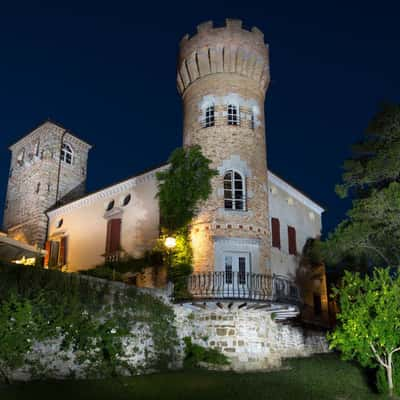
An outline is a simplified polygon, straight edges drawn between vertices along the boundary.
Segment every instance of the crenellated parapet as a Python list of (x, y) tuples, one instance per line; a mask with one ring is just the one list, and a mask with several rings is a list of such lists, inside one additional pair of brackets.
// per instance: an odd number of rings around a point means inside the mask
[(193, 36), (185, 35), (181, 41), (178, 63), (177, 84), (179, 91), (182, 95), (190, 85), (197, 80), (208, 75), (219, 73), (235, 73), (249, 78), (258, 83), (261, 90), (265, 93), (270, 80), (268, 47), (264, 41), (264, 35), (258, 28), (254, 27), (250, 30), (242, 29), (242, 20), (226, 19), (226, 25), (222, 27), (214, 27), (212, 21), (205, 22), (197, 26), (197, 33)]

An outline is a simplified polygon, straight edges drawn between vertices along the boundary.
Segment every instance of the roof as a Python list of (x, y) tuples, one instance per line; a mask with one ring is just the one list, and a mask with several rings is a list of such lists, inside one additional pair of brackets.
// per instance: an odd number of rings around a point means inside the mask
[(70, 135), (89, 146), (90, 148), (93, 147), (93, 146), (66, 128), (61, 124), (48, 118), (39, 124), (34, 127), (34, 128), (29, 130), (27, 134), (25, 134), (21, 137), (15, 142), (13, 144), (9, 145), (9, 149), (10, 149), (17, 144), (27, 136), (31, 133), (47, 123), (50, 123), (57, 126), (62, 129), (63, 129)]
[[(111, 188), (124, 183), (148, 173), (167, 166), (169, 163), (163, 163), (156, 166), (151, 167), (141, 171), (141, 172), (118, 181), (114, 183), (88, 193), (81, 197), (77, 199), (70, 201), (66, 203), (56, 205), (48, 209), (47, 211), (50, 212), (55, 210), (69, 205), (84, 199)], [(319, 204), (310, 198), (310, 197), (283, 178), (268, 169), (269, 176), (274, 175), (288, 186), (297, 192), (303, 197), (307, 199), (309, 204), (313, 208), (315, 208), (317, 212), (321, 213), (324, 211), (324, 207)]]

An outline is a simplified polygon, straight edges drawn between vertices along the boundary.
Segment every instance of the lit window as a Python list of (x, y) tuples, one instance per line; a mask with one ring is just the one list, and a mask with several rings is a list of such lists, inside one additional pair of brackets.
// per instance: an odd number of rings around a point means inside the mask
[(229, 106), (228, 104), (228, 111), (227, 115), (228, 119), (228, 125), (239, 125), (239, 114), (238, 107), (234, 105), (230, 104)]
[(73, 152), (72, 147), (68, 144), (64, 143), (62, 144), (61, 155), (61, 160), (67, 163), (68, 164), (72, 164), (73, 160)]
[(225, 209), (238, 210), (245, 210), (245, 194), (244, 181), (241, 175), (237, 172), (231, 170), (226, 172), (224, 176), (224, 205)]
[(215, 110), (214, 105), (213, 105), (206, 107), (204, 118), (204, 128), (211, 127), (215, 125)]
[(131, 199), (131, 194), (129, 194), (126, 196), (125, 197), (123, 201), (123, 206), (127, 206), (130, 203)]
[(107, 206), (106, 211), (110, 211), (114, 208), (115, 202), (114, 200), (113, 200), (109, 202)]

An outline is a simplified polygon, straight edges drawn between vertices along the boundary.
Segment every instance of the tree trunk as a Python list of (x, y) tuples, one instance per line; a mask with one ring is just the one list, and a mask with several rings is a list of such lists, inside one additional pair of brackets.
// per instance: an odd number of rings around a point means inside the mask
[(389, 354), (388, 359), (388, 367), (386, 368), (387, 376), (388, 383), (389, 395), (391, 398), (393, 395), (393, 387), (392, 368), (392, 354)]

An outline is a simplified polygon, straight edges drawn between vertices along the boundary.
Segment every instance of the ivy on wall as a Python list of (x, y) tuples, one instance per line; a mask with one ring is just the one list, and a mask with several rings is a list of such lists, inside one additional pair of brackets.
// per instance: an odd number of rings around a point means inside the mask
[[(66, 274), (58, 271), (0, 264), (0, 372), (5, 381), (9, 381), (13, 370), (27, 363), (27, 357), (35, 342), (57, 339), (61, 339), (60, 351), (69, 350), (75, 354), (86, 376), (93, 377), (113, 376), (138, 372), (129, 363), (125, 356), (125, 339), (132, 337), (132, 329), (137, 330), (138, 325), (149, 332), (149, 339), (152, 343), (152, 350), (147, 356), (146, 368), (159, 369), (167, 368), (169, 363), (175, 361), (175, 351), (178, 340), (174, 320), (175, 316), (172, 308), (153, 296), (137, 292), (135, 288), (112, 290), (110, 284), (75, 274)], [(31, 371), (47, 371), (50, 367), (41, 364), (44, 360), (38, 360), (31, 367)]]
[[(162, 233), (159, 247), (164, 248), (165, 262), (169, 269), (169, 278), (174, 284), (174, 295), (176, 301), (190, 296), (187, 290), (187, 278), (192, 272), (192, 251), (190, 239), (190, 224), (197, 213), (202, 201), (206, 201), (212, 192), (211, 179), (219, 173), (215, 170), (210, 168), (211, 161), (203, 155), (200, 146), (196, 145), (188, 148), (179, 148), (173, 151), (168, 161), (170, 165), (169, 169), (157, 173), (158, 185), (158, 192), (157, 196), (159, 200), (161, 228)], [(164, 240), (168, 235), (176, 238), (176, 245), (174, 249), (167, 249), (163, 246)]]

